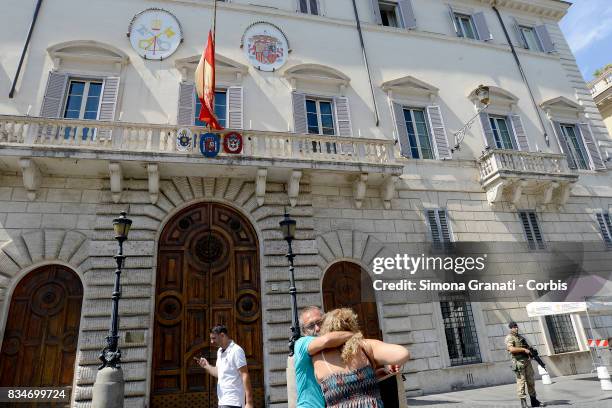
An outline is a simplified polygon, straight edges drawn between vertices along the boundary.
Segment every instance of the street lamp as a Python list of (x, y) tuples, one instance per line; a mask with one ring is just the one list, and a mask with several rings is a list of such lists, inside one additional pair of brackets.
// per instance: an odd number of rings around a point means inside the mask
[(490, 103), (490, 90), (488, 86), (480, 85), (474, 93), (475, 97), (477, 98), (481, 105), (476, 114), (458, 131), (454, 133), (454, 138), (455, 144), (451, 150), (453, 152), (460, 149), (460, 146), (464, 139), (466, 133), (471, 127), (480, 114), (482, 112), (486, 110)]
[(106, 338), (107, 344), (100, 354), (99, 358), (103, 363), (97, 368), (100, 370), (106, 367), (119, 368), (121, 363), (121, 352), (118, 347), (118, 326), (119, 322), (118, 313), (118, 304), (121, 296), (120, 285), (120, 277), (125, 257), (123, 254), (123, 244), (127, 239), (130, 228), (133, 221), (126, 217), (127, 213), (122, 210), (120, 217), (113, 220), (113, 227), (115, 234), (115, 238), (118, 242), (119, 246), (118, 252), (114, 257), (118, 266), (115, 272), (115, 276), (114, 289), (112, 295), (112, 304), (111, 327), (109, 334)]
[(288, 251), (286, 255), (289, 261), (289, 270), (290, 286), (289, 290), (292, 300), (292, 318), (291, 335), (289, 343), (289, 349), (290, 351), (289, 356), (293, 356), (295, 342), (299, 339), (301, 335), (299, 326), (296, 295), (297, 291), (295, 286), (294, 273), (294, 265), (293, 261), (295, 257), (293, 253), (291, 244), (295, 237), (296, 221), (290, 218), (288, 213), (285, 210), (284, 219), (279, 224), (284, 238), (288, 244)]

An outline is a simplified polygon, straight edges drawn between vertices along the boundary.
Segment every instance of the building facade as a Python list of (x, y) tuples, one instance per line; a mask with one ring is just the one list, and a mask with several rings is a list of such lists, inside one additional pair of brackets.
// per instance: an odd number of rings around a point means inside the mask
[(588, 88), (590, 89), (593, 98), (602, 116), (604, 122), (609, 132), (612, 133), (612, 101), (611, 97), (612, 93), (612, 69), (608, 68), (599, 77), (588, 83)]
[[(128, 256), (122, 278), (120, 331), (127, 406), (208, 406), (215, 397), (213, 385), (191, 357), (211, 354), (207, 333), (212, 324), (224, 322), (247, 354), (258, 406), (287, 406), (286, 357), (291, 318), (285, 242), (277, 226), (286, 208), (297, 221), (296, 275), (299, 305), (352, 306), (358, 310), (367, 335), (410, 347), (413, 358), (405, 367), (407, 392), (412, 395), (513, 381), (503, 340), (508, 320), (515, 320), (547, 357), (553, 375), (589, 372), (593, 366), (586, 337), (612, 338), (612, 316), (593, 316), (596, 333), (586, 333), (586, 316), (575, 315), (529, 320), (523, 302), (470, 302), (467, 294), (441, 293), (438, 303), (364, 302), (358, 294), (361, 270), (369, 271), (374, 257), (406, 251), (410, 244), (451, 241), (524, 243), (526, 249), (554, 242), (581, 242), (603, 250), (612, 244), (612, 181), (609, 158), (612, 141), (558, 24), (571, 4), (556, 0), (397, 0), (341, 0), (233, 0), (218, 3), (216, 26), (217, 79), (216, 111), (225, 126), (242, 134), (242, 152), (208, 152), (195, 98), (193, 78), (212, 19), (212, 1), (202, 0), (81, 2), (70, 0), (43, 2), (12, 97), (8, 99), (35, 4), (10, 0), (1, 18), (0, 105), (0, 322), (2, 386), (18, 383), (72, 386), (72, 406), (89, 406), (100, 352), (108, 331), (116, 249), (111, 221), (126, 209), (134, 223), (125, 247)], [(483, 112), (477, 92), (481, 84), (489, 88), (490, 102)], [(154, 9), (164, 16), (141, 21), (143, 10)], [(355, 20), (358, 13), (367, 65)]]

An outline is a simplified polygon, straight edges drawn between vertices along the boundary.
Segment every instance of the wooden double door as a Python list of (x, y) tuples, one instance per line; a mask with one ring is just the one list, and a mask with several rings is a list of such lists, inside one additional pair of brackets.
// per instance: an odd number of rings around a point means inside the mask
[(150, 407), (177, 407), (208, 408), (217, 406), (216, 382), (192, 358), (205, 356), (211, 364), (215, 364), (217, 350), (209, 344), (209, 330), (217, 324), (223, 324), (228, 328), (229, 336), (245, 350), (256, 407), (264, 407), (262, 320), (260, 296), (260, 277), (258, 257), (258, 244), (255, 232), (247, 219), (229, 207), (218, 203), (201, 203), (183, 210), (168, 223), (161, 235), (157, 263), (151, 399)]
[(344, 261), (333, 264), (325, 274), (322, 284), (324, 308), (326, 312), (338, 308), (352, 308), (358, 316), (360, 328), (365, 338), (382, 340), (382, 333), (380, 329), (377, 309), (372, 286), (372, 281), (365, 271), (357, 264)]
[[(12, 295), (0, 356), (0, 387), (72, 387), (74, 370), (79, 331), (83, 293), (83, 288), (79, 277), (72, 270), (60, 265), (49, 265), (34, 270), (25, 276), (17, 285)], [(35, 405), (21, 403), (13, 406), (25, 407)], [(69, 403), (52, 406), (69, 406)]]

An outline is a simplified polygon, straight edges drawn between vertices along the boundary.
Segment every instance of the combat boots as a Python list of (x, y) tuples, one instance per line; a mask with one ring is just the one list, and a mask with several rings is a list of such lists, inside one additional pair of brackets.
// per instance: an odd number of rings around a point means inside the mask
[(531, 404), (532, 407), (541, 407), (542, 405), (540, 401), (534, 396), (530, 396)]
[(528, 406), (525, 398), (522, 398), (520, 399), (521, 403), (521, 408), (529, 408), (529, 406)]

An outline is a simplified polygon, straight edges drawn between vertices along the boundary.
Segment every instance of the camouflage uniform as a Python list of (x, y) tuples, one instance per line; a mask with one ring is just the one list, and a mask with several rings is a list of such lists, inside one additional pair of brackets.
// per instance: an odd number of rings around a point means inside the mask
[[(517, 394), (520, 399), (526, 399), (525, 388), (526, 384), (529, 396), (535, 398), (536, 395), (533, 369), (529, 355), (525, 353), (520, 353), (514, 354), (510, 353), (512, 360), (512, 368), (516, 375), (517, 385)], [(527, 347), (520, 335), (510, 334), (506, 336), (505, 341), (506, 347)]]

